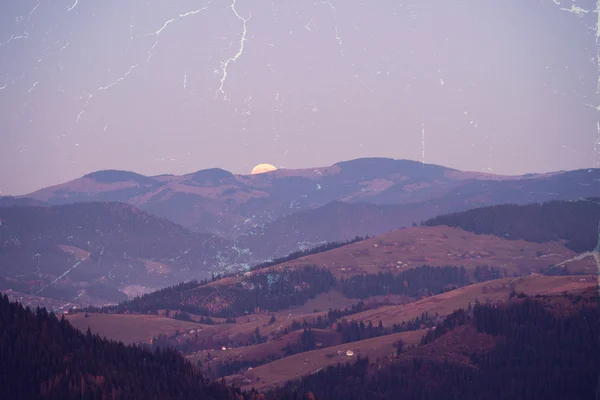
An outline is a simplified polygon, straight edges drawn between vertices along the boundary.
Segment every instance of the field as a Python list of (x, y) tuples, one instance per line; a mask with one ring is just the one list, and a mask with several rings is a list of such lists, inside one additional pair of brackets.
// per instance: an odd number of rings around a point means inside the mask
[(148, 343), (150, 339), (162, 333), (170, 334), (174, 334), (176, 330), (184, 331), (185, 330), (195, 329), (208, 330), (212, 326), (190, 322), (186, 322), (158, 316), (146, 315), (118, 314), (102, 314), (88, 313), (87, 319), (83, 313), (66, 315), (66, 317), (74, 327), (84, 332), (89, 328), (93, 333), (97, 333), (101, 336), (126, 343), (126, 344), (143, 342)]
[[(284, 349), (288, 344), (293, 345), (300, 342), (303, 331), (298, 330), (261, 344), (224, 350), (201, 351), (186, 357), (195, 364), (199, 359), (203, 364), (203, 368), (210, 366), (222, 361), (253, 362), (259, 362), (266, 359), (273, 359), (280, 358)], [(341, 342), (341, 335), (334, 331), (326, 329), (312, 329), (313, 336), (320, 347), (326, 346), (339, 345)], [(214, 358), (212, 361), (208, 362), (206, 360), (209, 352)]]
[[(415, 318), (426, 312), (431, 316), (437, 313), (442, 317), (459, 308), (467, 308), (470, 303), (508, 301), (511, 290), (529, 295), (559, 295), (563, 293), (578, 293), (595, 288), (598, 282), (596, 276), (572, 276), (550, 277), (535, 275), (526, 277), (501, 279), (482, 283), (462, 288), (403, 305), (385, 306), (344, 317), (348, 320), (363, 321), (366, 325), (370, 320), (375, 325), (381, 320), (385, 326)], [(366, 356), (372, 359), (394, 353), (394, 344), (401, 338), (407, 345), (418, 344), (426, 330), (419, 330), (394, 334), (335, 346), (294, 355), (271, 362), (227, 378), (246, 389), (253, 387), (260, 389), (267, 389), (282, 384), (288, 380), (298, 378), (317, 371), (327, 366), (355, 360), (357, 355)], [(220, 359), (233, 360), (246, 360), (259, 359), (263, 356), (276, 354), (285, 344), (270, 341), (266, 344), (219, 353)], [(353, 351), (354, 357), (346, 357), (346, 350)], [(193, 360), (201, 359), (202, 354), (189, 357)], [(287, 338), (281, 340), (292, 341), (293, 335), (289, 334)], [(475, 334), (474, 338), (484, 340), (483, 336)], [(457, 354), (458, 359), (465, 358)]]
[(537, 276), (529, 276), (517, 278), (506, 278), (490, 281), (468, 286), (399, 306), (384, 306), (348, 316), (346, 320), (362, 321), (366, 323), (371, 320), (376, 325), (380, 319), (385, 326), (415, 318), (425, 312), (431, 316), (437, 313), (441, 316), (446, 316), (456, 309), (468, 307), (469, 303), (474, 304), (477, 300), (482, 303), (489, 302), (505, 301), (509, 299), (510, 292), (514, 290), (518, 293), (522, 292), (528, 295), (545, 295), (560, 294), (564, 292), (580, 291), (598, 285), (597, 276), (559, 276), (555, 277)]
[[(367, 356), (372, 359), (395, 353), (394, 343), (400, 340), (409, 345), (418, 344), (426, 331), (423, 330), (392, 334), (385, 336), (326, 348), (293, 355), (258, 367), (241, 375), (230, 376), (226, 380), (236, 383), (244, 389), (250, 389), (254, 387), (260, 390), (265, 390), (282, 384), (291, 379), (295, 379), (318, 371), (330, 365), (355, 361), (357, 356)], [(349, 349), (355, 354), (351, 358), (345, 354)]]
[[(200, 330), (197, 335), (201, 338), (212, 336), (216, 339), (237, 338), (251, 335), (258, 326), (262, 335), (270, 335), (291, 325), (294, 320), (301, 323), (305, 320), (310, 321), (315, 318), (326, 315), (326, 312), (313, 313), (281, 312), (272, 314), (252, 314), (237, 318), (237, 323), (209, 325), (182, 321), (170, 318), (151, 315), (88, 313), (87, 319), (83, 313), (67, 315), (65, 316), (74, 327), (84, 332), (89, 328), (92, 332), (108, 338), (126, 343), (148, 343), (152, 338), (162, 334), (172, 335), (178, 330), (182, 332), (192, 330)], [(269, 325), (268, 322), (273, 314), (276, 318), (276, 323)]]

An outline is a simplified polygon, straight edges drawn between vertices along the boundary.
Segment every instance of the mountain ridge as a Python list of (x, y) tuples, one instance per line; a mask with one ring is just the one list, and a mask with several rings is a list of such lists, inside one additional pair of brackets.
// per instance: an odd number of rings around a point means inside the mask
[[(280, 235), (261, 235), (270, 224), (280, 224), (285, 232), (294, 230), (285, 224), (303, 217), (294, 214), (303, 213), (308, 218), (322, 207), (342, 209), (338, 202), (349, 204), (367, 203), (372, 211), (366, 211), (367, 206), (355, 206), (364, 219), (374, 217), (378, 205), (383, 209), (398, 206), (397, 214), (392, 218), (382, 218), (373, 225), (373, 231), (353, 230), (324, 238), (325, 241), (345, 240), (356, 235), (377, 234), (442, 214), (483, 206), (507, 203), (521, 204), (559, 199), (572, 200), (599, 194), (595, 182), (600, 179), (600, 169), (593, 169), (512, 176), (463, 171), (415, 161), (384, 158), (362, 158), (337, 163), (330, 166), (304, 169), (282, 169), (258, 175), (234, 174), (221, 168), (212, 168), (181, 175), (159, 175), (150, 177), (131, 172), (110, 170), (95, 172), (65, 183), (42, 189), (27, 195), (31, 200), (51, 205), (96, 201), (115, 201), (126, 202), (160, 217), (166, 218), (196, 232), (212, 233), (224, 238), (265, 242), (264, 248), (256, 253), (263, 259), (280, 256), (299, 248), (309, 234), (300, 234), (297, 241), (286, 237), (287, 243), (276, 243), (285, 239)], [(323, 212), (323, 224), (335, 225), (335, 213)], [(269, 253), (269, 248), (279, 248), (279, 252)], [(396, 226), (390, 226), (391, 220), (398, 221)]]

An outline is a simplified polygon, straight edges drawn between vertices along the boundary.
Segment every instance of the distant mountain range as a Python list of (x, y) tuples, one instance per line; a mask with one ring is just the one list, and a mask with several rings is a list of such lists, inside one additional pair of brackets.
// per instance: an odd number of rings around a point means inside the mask
[(160, 217), (166, 218), (195, 232), (215, 234), (225, 239), (236, 240), (240, 248), (249, 248), (252, 252), (252, 260), (257, 262), (324, 242), (346, 240), (358, 235), (384, 233), (446, 213), (505, 203), (523, 204), (553, 200), (575, 200), (600, 194), (600, 169), (594, 169), (516, 176), (506, 176), (462, 171), (414, 161), (382, 158), (364, 158), (337, 163), (329, 167), (292, 170), (284, 169), (257, 175), (238, 175), (216, 168), (179, 176), (165, 175), (149, 177), (126, 171), (98, 171), (66, 183), (42, 189), (23, 197), (0, 199), (0, 206), (15, 205), (57, 205), (84, 202), (125, 202)]

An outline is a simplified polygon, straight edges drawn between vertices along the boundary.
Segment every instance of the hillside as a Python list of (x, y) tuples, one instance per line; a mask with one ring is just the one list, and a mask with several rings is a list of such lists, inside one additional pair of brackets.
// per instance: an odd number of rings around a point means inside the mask
[(103, 307), (102, 312), (118, 312), (153, 313), (164, 309), (185, 311), (194, 314), (224, 318), (252, 313), (258, 309), (273, 312), (301, 307), (308, 302), (316, 309), (325, 310), (327, 306), (311, 299), (333, 290), (350, 299), (366, 299), (376, 296), (405, 296), (404, 299), (416, 299), (473, 283), (505, 277), (524, 276), (543, 273), (550, 267), (567, 261), (568, 270), (556, 269), (560, 273), (592, 274), (596, 272), (596, 262), (591, 256), (578, 259), (577, 254), (558, 242), (539, 243), (505, 239), (490, 235), (480, 235), (445, 226), (429, 227), (418, 226), (404, 229), (269, 266), (211, 281), (193, 282), (152, 293), (112, 307)]
[[(395, 343), (401, 340), (407, 345), (418, 345), (426, 331), (412, 331), (408, 332), (398, 333), (352, 343), (340, 345), (293, 355), (255, 368), (242, 374), (230, 376), (226, 381), (238, 385), (247, 390), (253, 388), (264, 391), (284, 385), (288, 381), (315, 373), (329, 366), (356, 361), (356, 356), (374, 358), (388, 356), (395, 354)], [(353, 358), (346, 355), (349, 349), (354, 353)]]
[(423, 225), (430, 226), (436, 226), (443, 225), (455, 227), (478, 234), (491, 234), (511, 240), (520, 239), (538, 243), (550, 241), (565, 240), (565, 247), (577, 252), (589, 251), (595, 248), (599, 240), (600, 198), (591, 198), (577, 201), (555, 201), (539, 204), (516, 205), (510, 204), (478, 208), (467, 211), (438, 216), (426, 221)]
[[(509, 302), (513, 291), (521, 296), (552, 296), (551, 305), (558, 304), (559, 309), (563, 294), (569, 294), (573, 297), (588, 293), (595, 295), (597, 282), (595, 276), (569, 277), (554, 277), (532, 276), (523, 278), (501, 279), (472, 285), (402, 305), (382, 306), (339, 318), (338, 324), (343, 320), (358, 322), (367, 325), (371, 322), (375, 325), (380, 321), (387, 329), (395, 324), (399, 325), (425, 315), (433, 316), (437, 319), (446, 317), (458, 309), (467, 309), (479, 302), (483, 304), (500, 304)], [(297, 354), (264, 364), (238, 376), (231, 376), (231, 381), (246, 387), (255, 387), (263, 390), (284, 384), (286, 381), (310, 374), (327, 366), (356, 360), (346, 356), (346, 350), (352, 350), (355, 355), (373, 359), (388, 356), (395, 351), (394, 345), (400, 338), (407, 345), (417, 345), (426, 332), (425, 328), (405, 332), (388, 334), (381, 336)], [(257, 353), (265, 355), (277, 353), (279, 346), (277, 341), (270, 341), (259, 350), (256, 346), (229, 351), (223, 355), (219, 355), (220, 359), (245, 361), (258, 359)], [(204, 357), (202, 353), (188, 357), (195, 362)], [(447, 352), (447, 349), (435, 355), (441, 360)], [(254, 381), (254, 377), (260, 377), (260, 383), (244, 381), (248, 379)]]
[[(98, 314), (90, 313), (88, 320), (107, 321), (100, 325), (89, 323), (93, 330), (114, 338), (122, 339), (127, 332), (139, 332), (137, 340), (146, 341), (149, 337), (140, 327), (147, 327), (160, 336), (154, 340), (154, 345), (170, 345), (189, 355), (189, 359), (196, 365), (200, 360), (202, 370), (219, 378), (228, 372), (234, 374), (230, 380), (245, 387), (268, 388), (346, 359), (345, 352), (350, 348), (355, 354), (382, 357), (393, 353), (393, 346), (400, 337), (408, 344), (417, 344), (425, 332), (423, 328), (431, 325), (460, 308), (466, 309), (477, 302), (497, 304), (510, 301), (511, 297), (532, 296), (562, 296), (566, 293), (573, 298), (590, 293), (596, 293), (597, 281), (595, 276), (534, 276), (500, 279), (478, 283), (399, 305), (389, 305), (389, 300), (370, 298), (366, 310), (347, 311), (339, 317), (322, 312), (303, 314), (302, 307), (294, 306), (278, 311), (265, 312), (259, 309), (258, 313), (239, 316), (232, 323), (204, 326), (192, 323), (177, 334), (173, 333), (175, 325), (183, 327), (182, 322), (160, 317), (142, 315)], [(314, 346), (326, 346), (318, 350), (308, 351), (299, 349), (300, 353), (288, 355), (286, 347), (303, 347), (299, 342), (303, 327), (313, 328), (314, 332)], [(332, 309), (333, 303), (327, 306), (326, 298), (336, 301), (339, 307), (345, 307), (331, 290), (310, 301), (324, 309)], [(384, 331), (371, 338), (369, 332), (371, 325), (380, 324)], [(346, 336), (354, 329), (359, 329), (360, 324), (360, 338), (356, 339)], [(85, 323), (86, 318), (78, 314), (68, 318), (76, 318), (79, 323)], [(256, 332), (263, 338), (256, 343)], [(260, 377), (260, 384), (254, 382), (255, 377)], [(239, 373), (252, 366), (252, 371)], [(223, 346), (227, 347), (226, 351), (218, 350)]]
[(0, 290), (10, 289), (32, 295), (52, 298), (77, 304), (100, 304), (126, 300), (128, 294), (133, 294), (191, 279), (205, 277), (237, 262), (239, 254), (233, 254), (229, 243), (212, 235), (192, 233), (168, 220), (159, 218), (124, 203), (79, 203), (60, 206), (42, 207), (0, 207)]
[(597, 379), (600, 368), (600, 349), (595, 338), (600, 335), (600, 316), (597, 311), (597, 296), (594, 302), (571, 315), (557, 316), (535, 299), (518, 300), (508, 305), (478, 305), (469, 313), (457, 312), (452, 319), (437, 326), (435, 332), (430, 332), (424, 345), (403, 351), (400, 355), (381, 359), (360, 359), (354, 363), (318, 371), (299, 380), (290, 382), (272, 394), (279, 399), (364, 399), (368, 398), (389, 399), (405, 398), (506, 399), (510, 398), (529, 399), (592, 399), (597, 393)]
[(66, 317), (73, 327), (83, 332), (89, 329), (95, 334), (128, 344), (138, 343), (147, 343), (153, 338), (161, 334), (167, 334), (171, 335), (178, 331), (184, 331), (192, 329), (196, 330), (209, 328), (209, 326), (196, 323), (177, 320), (169, 318), (151, 315), (117, 315), (86, 313), (80, 313), (66, 316)]
[(49, 314), (43, 309), (33, 312), (15, 303), (10, 303), (7, 297), (0, 296), (0, 379), (4, 399), (33, 399), (40, 398), (63, 399), (100, 398), (137, 399), (160, 398), (240, 399), (244, 398), (238, 391), (215, 382), (209, 382), (196, 372), (190, 363), (173, 351), (149, 351), (100, 338), (90, 333), (84, 334), (76, 330), (65, 320), (58, 320), (53, 314)]
[[(328, 251), (311, 255), (238, 276), (231, 277), (212, 282), (210, 286), (226, 286), (241, 282), (249, 276), (284, 270), (288, 268), (312, 265), (327, 269), (336, 277), (401, 271), (423, 265), (444, 266), (448, 265), (463, 266), (472, 272), (478, 266), (499, 267), (507, 276), (538, 273), (552, 265), (574, 258), (577, 254), (559, 242), (538, 243), (521, 240), (509, 240), (493, 235), (479, 235), (456, 228), (444, 226), (419, 226), (394, 231)], [(569, 262), (568, 267), (573, 272), (593, 273), (597, 266), (592, 258)]]
[(446, 316), (456, 309), (468, 307), (469, 303), (473, 304), (477, 301), (484, 303), (492, 303), (505, 301), (509, 299), (511, 292), (522, 293), (530, 296), (543, 295), (559, 295), (563, 293), (575, 293), (596, 287), (598, 282), (596, 275), (586, 275), (584, 276), (531, 276), (515, 278), (504, 278), (480, 283), (460, 288), (403, 305), (384, 306), (347, 316), (346, 319), (357, 322), (382, 321), (385, 326), (410, 320), (423, 314)]

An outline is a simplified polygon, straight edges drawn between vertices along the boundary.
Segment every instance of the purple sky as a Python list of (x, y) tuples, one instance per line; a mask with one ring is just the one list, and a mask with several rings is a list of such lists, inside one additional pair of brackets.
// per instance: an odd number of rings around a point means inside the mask
[[(233, 10), (231, 0), (196, 1), (120, 0), (6, 0), (0, 4), (0, 194), (21, 194), (101, 169), (125, 169), (149, 175), (167, 173), (181, 174), (218, 166), (236, 173), (248, 173), (255, 164), (266, 162), (288, 168), (319, 166), (359, 157), (379, 156), (414, 159), (461, 169), (511, 174), (600, 166), (598, 120), (596, 23), (595, 0), (573, 2), (565, 0), (454, 0), (436, 1), (290, 0), (282, 1), (238, 0)], [(573, 4), (591, 12), (580, 14), (565, 10)], [(237, 57), (246, 19), (246, 38), (242, 53)], [(220, 91), (224, 63), (229, 59), (227, 73)]]

